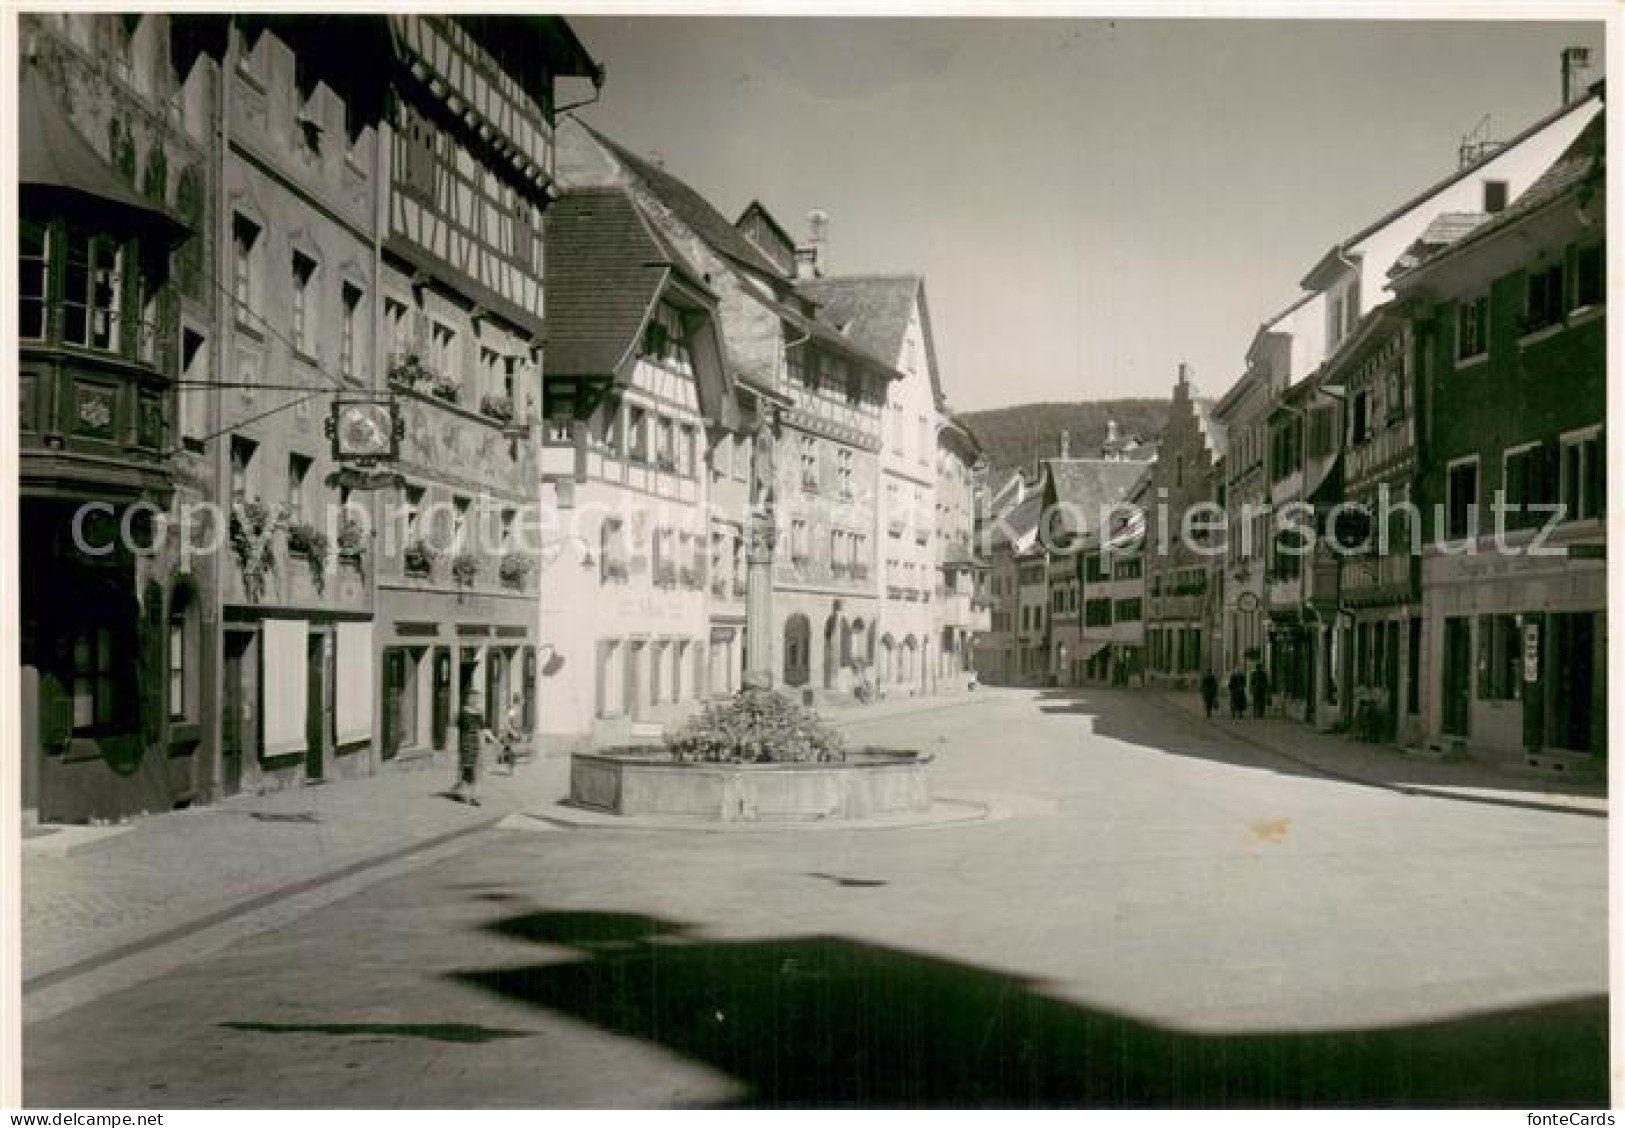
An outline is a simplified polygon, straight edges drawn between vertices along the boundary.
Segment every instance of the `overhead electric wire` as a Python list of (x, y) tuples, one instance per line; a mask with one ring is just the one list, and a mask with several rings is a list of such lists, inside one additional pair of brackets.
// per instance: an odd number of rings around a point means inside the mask
[[(354, 387), (342, 379), (335, 377), (319, 366), (312, 366), (318, 374), (332, 384), (332, 388), (319, 388), (254, 416), (236, 421), (230, 425), (193, 441), (201, 445), (230, 433), (241, 427), (294, 408), (320, 396), (352, 391), (358, 394), (372, 390), (365, 387)], [(293, 341), (273, 327), (267, 319), (238, 298), (234, 288), (229, 289), (222, 284), (218, 272), (208, 271), (204, 275), (211, 286), (231, 301), (233, 314), (245, 310), (260, 323), (265, 334), (280, 342), (296, 353), (304, 352)], [(310, 385), (277, 385), (243, 382), (175, 380), (176, 390), (202, 388), (283, 391), (305, 391)], [(185, 449), (184, 445), (170, 448), (166, 455), (174, 455)]]

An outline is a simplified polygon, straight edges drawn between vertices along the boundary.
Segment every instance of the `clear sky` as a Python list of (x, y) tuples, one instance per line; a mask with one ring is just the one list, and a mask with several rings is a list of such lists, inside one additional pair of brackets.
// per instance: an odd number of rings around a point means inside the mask
[(828, 210), (831, 272), (924, 271), (946, 394), (962, 410), (1017, 402), (1168, 395), (1179, 360), (1192, 363), (1200, 391), (1219, 395), (1234, 381), (1255, 328), (1298, 295), (1298, 280), (1332, 244), (1455, 169), (1457, 144), (1488, 114), (1493, 135), (1505, 139), (1559, 105), (1561, 48), (1588, 45), (1601, 78), (1603, 26), (1590, 23), (853, 19), (573, 16), (572, 26), (609, 72), (602, 100), (580, 115), (637, 152), (660, 152), (666, 166), (733, 218), (756, 197), (798, 238), (811, 207)]

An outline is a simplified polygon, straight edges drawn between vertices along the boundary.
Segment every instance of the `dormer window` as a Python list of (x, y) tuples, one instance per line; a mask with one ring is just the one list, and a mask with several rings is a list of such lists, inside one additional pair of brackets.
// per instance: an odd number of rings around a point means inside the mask
[(1503, 180), (1484, 180), (1483, 185), (1483, 211), (1488, 214), (1494, 214), (1504, 210), (1508, 202), (1508, 183)]

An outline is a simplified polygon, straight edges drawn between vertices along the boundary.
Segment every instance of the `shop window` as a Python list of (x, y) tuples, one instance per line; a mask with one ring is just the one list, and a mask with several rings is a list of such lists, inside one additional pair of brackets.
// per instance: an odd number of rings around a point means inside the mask
[(1522, 670), (1521, 633), (1518, 615), (1482, 615), (1478, 617), (1478, 698), (1487, 701), (1508, 701), (1518, 699)]

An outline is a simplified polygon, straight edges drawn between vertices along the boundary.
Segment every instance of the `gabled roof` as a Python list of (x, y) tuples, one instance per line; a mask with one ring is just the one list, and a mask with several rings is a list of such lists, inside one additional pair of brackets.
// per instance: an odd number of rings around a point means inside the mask
[[(1476, 160), (1461, 167), (1331, 247), (1305, 276), (1300, 285), (1307, 289), (1318, 289), (1317, 281), (1340, 255), (1453, 185), (1472, 176), (1486, 165), (1581, 107), (1592, 99), (1588, 98), (1567, 103), (1532, 124), (1507, 142)], [(1597, 114), (1602, 117), (1599, 106)]]
[(1213, 399), (1206, 397), (1193, 397), (1191, 401), (1192, 412), (1197, 428), (1215, 461), (1223, 456), (1227, 449), (1227, 431), (1225, 425), (1215, 414), (1216, 403)]
[(916, 273), (835, 276), (799, 281), (796, 288), (819, 305), (818, 316), (895, 366), (899, 364), (903, 343), (915, 308), (919, 308), (926, 363), (935, 399), (940, 407), (943, 401), (927, 302), (924, 293), (924, 278)]
[(996, 550), (1005, 548), (1012, 549), (1018, 553), (1026, 551), (1032, 547), (1042, 509), (1042, 496), (1037, 491), (1027, 495), (1020, 503), (994, 512), (990, 547)]
[(1479, 243), (1547, 205), (1571, 193), (1579, 195), (1583, 205), (1593, 194), (1602, 192), (1605, 170), (1606, 114), (1600, 107), (1568, 148), (1520, 195), (1503, 210), (1488, 217), (1452, 243), (1418, 262), (1415, 266), (1427, 266)]
[[(733, 225), (742, 232), (747, 232), (748, 224), (753, 220), (759, 220), (779, 243), (784, 256), (788, 263), (787, 269), (793, 271), (796, 244), (794, 240), (764, 205), (758, 200), (753, 200), (744, 210)], [(774, 257), (768, 248), (759, 248), (771, 261)]]
[(548, 329), (543, 368), (547, 377), (578, 376), (612, 377), (620, 374), (639, 346), (648, 319), (673, 275), (679, 276), (703, 303), (715, 299), (644, 216), (623, 188), (599, 187), (567, 190), (549, 210), (545, 219), (548, 254)]
[(842, 332), (848, 334), (879, 355), (897, 360), (913, 310), (920, 282), (918, 274), (891, 275), (842, 276), (811, 279), (799, 282), (796, 287), (818, 304), (822, 317)]
[(755, 272), (782, 280), (785, 275), (748, 238), (700, 194), (677, 177), (633, 153), (616, 142), (583, 123), (589, 133), (616, 156), (681, 221), (718, 253)]
[(1041, 493), (1045, 506), (1056, 505), (1064, 507), (1054, 531), (1076, 534), (1092, 529), (1103, 511), (1126, 497), (1145, 468), (1140, 462), (1106, 459), (1049, 459), (1044, 462), (1045, 484)]

